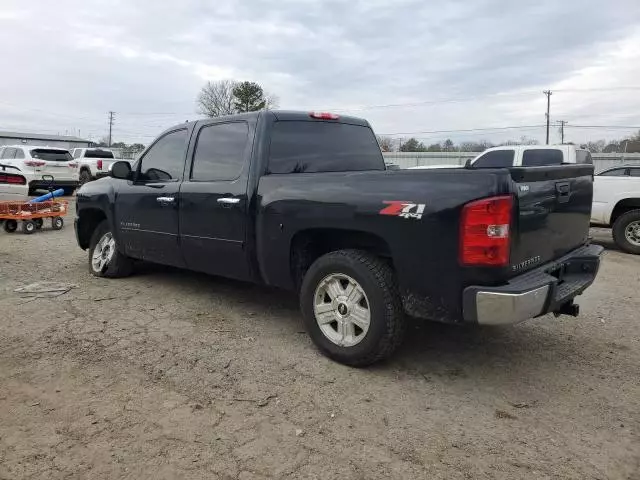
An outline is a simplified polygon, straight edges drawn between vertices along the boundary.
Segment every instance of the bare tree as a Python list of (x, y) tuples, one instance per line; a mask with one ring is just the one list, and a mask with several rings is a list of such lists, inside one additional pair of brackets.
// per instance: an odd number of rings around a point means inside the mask
[(210, 117), (215, 117), (233, 114), (236, 110), (234, 104), (235, 98), (233, 92), (238, 83), (231, 80), (222, 80), (213, 82), (209, 81), (201, 90), (197, 98), (197, 104), (199, 113), (206, 115)]
[(385, 136), (376, 136), (379, 145), (383, 153), (384, 152), (391, 152), (393, 149), (394, 142), (393, 138)]
[(267, 92), (266, 91), (264, 95), (265, 101), (265, 105), (264, 109), (267, 110), (273, 110), (278, 108), (279, 106), (279, 98), (277, 95)]

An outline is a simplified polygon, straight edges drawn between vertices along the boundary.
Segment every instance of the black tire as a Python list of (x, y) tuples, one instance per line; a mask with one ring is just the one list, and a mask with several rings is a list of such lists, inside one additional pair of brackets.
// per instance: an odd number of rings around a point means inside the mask
[(42, 218), (37, 218), (33, 220), (35, 224), (37, 230), (41, 229), (43, 226), (44, 222)]
[(90, 172), (87, 170), (82, 170), (79, 175), (79, 184), (82, 185), (91, 181), (92, 180)]
[(632, 210), (625, 213), (618, 217), (614, 223), (612, 230), (614, 242), (622, 250), (628, 253), (639, 255), (640, 253), (640, 246), (633, 243), (626, 238), (625, 231), (629, 225), (635, 222), (640, 222), (640, 209), (638, 210)]
[(23, 221), (23, 233), (26, 234), (31, 234), (35, 232), (37, 228), (36, 224), (33, 220)]
[(59, 217), (53, 217), (52, 220), (52, 227), (54, 230), (58, 230), (62, 229), (64, 225), (64, 221), (63, 218), (58, 216)]
[(129, 276), (133, 271), (133, 264), (131, 259), (117, 250), (117, 243), (110, 261), (97, 271), (92, 264), (93, 254), (99, 242), (105, 234), (112, 233), (108, 222), (105, 220), (98, 225), (91, 238), (88, 255), (89, 271), (95, 276), (99, 277), (116, 278)]
[[(341, 250), (326, 254), (315, 261), (304, 276), (300, 293), (300, 302), (305, 326), (312, 340), (322, 353), (336, 361), (350, 366), (361, 367), (369, 365), (389, 357), (401, 345), (406, 327), (406, 320), (395, 275), (390, 266), (381, 259), (366, 252), (355, 250)], [(359, 283), (367, 297), (370, 314), (370, 324), (365, 336), (359, 343), (348, 347), (338, 345), (327, 338), (316, 321), (314, 310), (314, 299), (317, 287), (328, 275), (340, 274), (349, 276)]]
[(4, 223), (4, 228), (5, 232), (10, 233), (12, 233), (16, 231), (18, 227), (18, 223), (16, 220), (12, 219), (7, 219)]

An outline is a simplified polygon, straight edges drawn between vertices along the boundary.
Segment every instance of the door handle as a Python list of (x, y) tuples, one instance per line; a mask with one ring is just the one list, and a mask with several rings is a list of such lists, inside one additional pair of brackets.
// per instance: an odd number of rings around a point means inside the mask
[(238, 204), (240, 201), (240, 199), (238, 198), (230, 198), (226, 197), (224, 198), (218, 198), (217, 201), (218, 203), (230, 205), (234, 204)]
[(175, 203), (175, 197), (162, 197), (162, 196), (156, 198), (157, 202), (161, 204), (162, 205), (170, 205)]

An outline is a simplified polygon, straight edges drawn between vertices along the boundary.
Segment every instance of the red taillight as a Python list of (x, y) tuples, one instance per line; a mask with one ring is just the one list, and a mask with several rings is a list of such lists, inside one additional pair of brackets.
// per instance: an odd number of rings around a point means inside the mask
[(103, 166), (103, 161), (100, 159), (98, 159), (97, 162), (97, 168), (98, 170), (102, 170)]
[(331, 120), (335, 120), (339, 119), (339, 115), (331, 113), (325, 112), (310, 112), (309, 116), (316, 119)]
[(25, 185), (27, 180), (23, 177), (19, 175), (4, 174), (0, 173), (0, 183), (11, 184)]
[(27, 160), (26, 162), (25, 160), (25, 165), (33, 167), (40, 167), (45, 165), (45, 162), (43, 161)]
[(67, 165), (72, 168), (78, 168), (78, 163), (74, 162), (70, 163)]
[(463, 207), (460, 231), (460, 262), (464, 265), (493, 266), (504, 266), (509, 264), (510, 244), (509, 228), (514, 199), (510, 196), (499, 196), (471, 202)]

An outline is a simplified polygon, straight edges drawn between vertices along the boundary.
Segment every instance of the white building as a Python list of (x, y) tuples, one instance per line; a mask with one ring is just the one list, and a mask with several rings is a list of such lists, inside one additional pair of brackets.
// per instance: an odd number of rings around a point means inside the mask
[(65, 136), (45, 134), (27, 133), (4, 131), (0, 131), (0, 146), (5, 145), (27, 145), (48, 146), (68, 149), (79, 148), (85, 148), (93, 146), (93, 142), (73, 136)]

